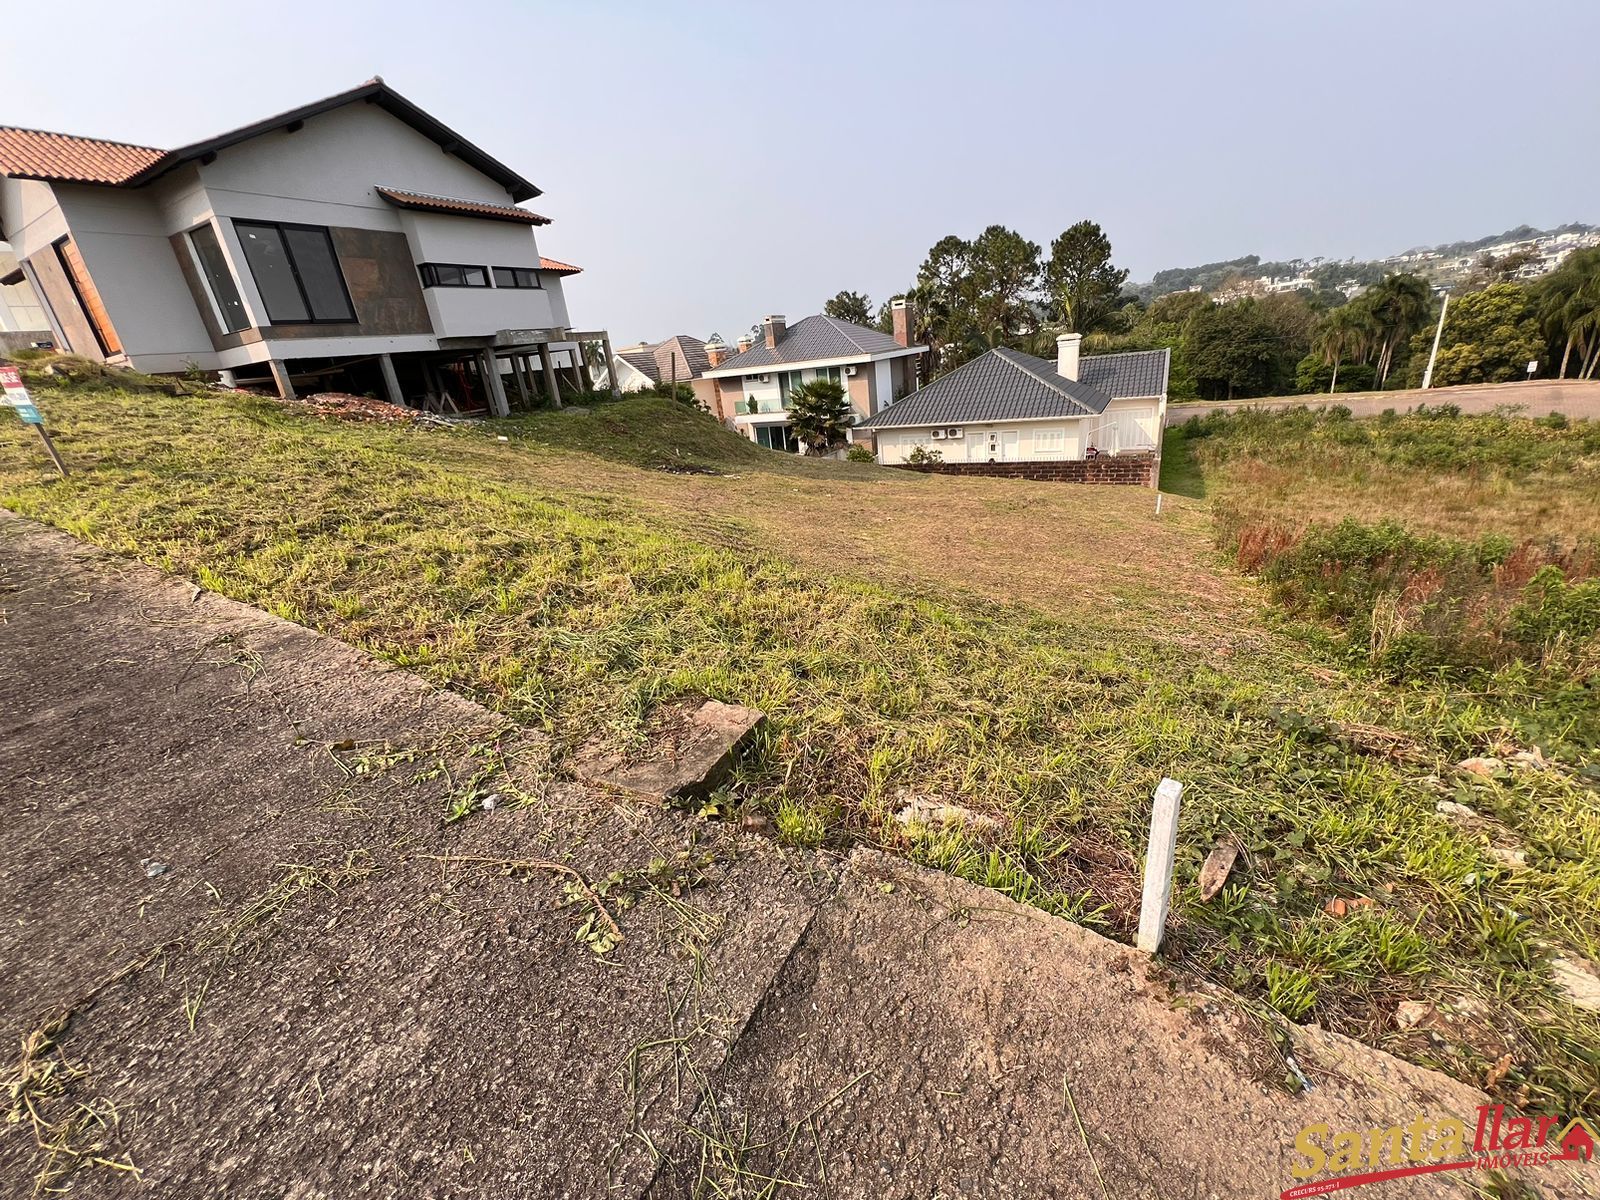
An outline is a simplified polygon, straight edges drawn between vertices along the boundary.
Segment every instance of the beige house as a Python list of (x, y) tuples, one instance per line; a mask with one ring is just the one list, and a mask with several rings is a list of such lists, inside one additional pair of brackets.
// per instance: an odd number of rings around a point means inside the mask
[(716, 383), (712, 412), (741, 435), (769, 448), (793, 452), (805, 449), (788, 426), (789, 395), (802, 384), (818, 378), (834, 379), (844, 387), (858, 427), (917, 386), (917, 364), (928, 348), (909, 342), (909, 314), (902, 300), (894, 302), (894, 335), (822, 315), (810, 316), (790, 327), (783, 316), (769, 316), (762, 321), (760, 343), (749, 337), (740, 338), (737, 353), (723, 361), (714, 348), (712, 365), (703, 377)]
[(902, 465), (919, 449), (947, 464), (1006, 464), (1093, 459), (1109, 456), (1159, 455), (1166, 407), (1170, 352), (1166, 349), (1081, 357), (1081, 334), (1060, 336), (1055, 363), (1007, 348), (993, 349), (862, 422), (875, 436), (879, 463)]

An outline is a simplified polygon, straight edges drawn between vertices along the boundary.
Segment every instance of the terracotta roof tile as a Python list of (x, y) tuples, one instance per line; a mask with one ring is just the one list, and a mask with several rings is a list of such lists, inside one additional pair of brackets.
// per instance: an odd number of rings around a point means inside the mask
[(583, 269), (579, 267), (546, 257), (540, 256), (540, 269), (566, 275), (581, 273)]
[(123, 183), (159, 162), (167, 155), (167, 151), (123, 143), (12, 127), (0, 127), (0, 175), (56, 181), (114, 185)]
[(378, 186), (376, 190), (380, 196), (401, 208), (455, 215), (470, 216), (540, 225), (550, 224), (549, 219), (517, 206), (487, 204), (476, 201), (427, 195)]

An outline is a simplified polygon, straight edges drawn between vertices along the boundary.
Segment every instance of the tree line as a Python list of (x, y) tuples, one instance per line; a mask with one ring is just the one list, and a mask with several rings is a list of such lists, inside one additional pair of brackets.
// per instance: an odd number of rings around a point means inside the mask
[[(1146, 301), (1126, 288), (1128, 272), (1113, 265), (1111, 242), (1100, 225), (1085, 219), (1052, 240), (1048, 252), (1016, 231), (994, 224), (969, 240), (951, 234), (934, 243), (903, 296), (911, 304), (914, 340), (929, 345), (934, 378), (999, 345), (1053, 359), (1057, 335), (1070, 330), (1085, 334), (1085, 354), (1168, 347), (1173, 354), (1169, 393), (1173, 398), (1233, 399), (1301, 392), (1374, 390), (1419, 386), (1442, 304), (1423, 278), (1405, 273), (1384, 274), (1351, 299), (1334, 289), (1250, 295), (1219, 304), (1202, 291), (1175, 292)], [(1600, 247), (1571, 254), (1556, 271), (1529, 283), (1514, 278), (1521, 261), (1483, 258), (1473, 276), (1452, 294), (1432, 382), (1436, 385), (1524, 379), (1528, 362), (1538, 360), (1540, 377), (1594, 378), (1600, 364)], [(843, 290), (823, 306), (827, 315), (891, 332), (891, 303), (875, 307), (865, 294)]]

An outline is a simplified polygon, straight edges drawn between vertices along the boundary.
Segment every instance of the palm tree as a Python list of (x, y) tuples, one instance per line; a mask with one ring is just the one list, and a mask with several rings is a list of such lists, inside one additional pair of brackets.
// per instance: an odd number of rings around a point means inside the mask
[(1360, 307), (1348, 304), (1331, 310), (1327, 313), (1313, 338), (1312, 347), (1324, 363), (1332, 365), (1333, 369), (1329, 392), (1333, 393), (1336, 389), (1340, 365), (1346, 356), (1367, 353), (1371, 338), (1371, 328), (1365, 311)]
[(1431, 316), (1432, 294), (1428, 284), (1416, 275), (1392, 274), (1371, 290), (1369, 305), (1380, 332), (1378, 370), (1378, 386), (1383, 387), (1393, 363), (1394, 351), (1398, 345), (1427, 324)]
[(1581, 374), (1588, 378), (1594, 368), (1591, 349), (1600, 320), (1600, 247), (1574, 253), (1544, 281), (1540, 305), (1540, 320), (1545, 333), (1552, 341), (1565, 338), (1559, 378), (1565, 378), (1574, 348), (1579, 352)]

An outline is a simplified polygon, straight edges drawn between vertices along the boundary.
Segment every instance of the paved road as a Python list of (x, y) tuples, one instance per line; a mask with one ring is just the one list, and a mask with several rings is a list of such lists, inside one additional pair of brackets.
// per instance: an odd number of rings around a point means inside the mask
[[(1267, 1085), (1285, 1070), (1254, 1019), (1124, 946), (952, 878), (864, 850), (848, 860), (782, 850), (724, 824), (619, 802), (551, 781), (540, 744), (472, 703), (374, 663), (342, 644), (0, 513), (0, 782), (7, 830), (0, 847), (0, 1042), (13, 1049), (35, 1029), (49, 1035), (23, 1063), (40, 1128), (0, 1122), (0, 1196), (25, 1196), (42, 1169), (96, 1198), (679, 1197), (752, 1194), (750, 1172), (797, 1181), (819, 1197), (1270, 1195), (1286, 1188), (1293, 1135), (1312, 1121), (1359, 1130), (1409, 1121), (1420, 1111), (1471, 1118), (1474, 1090), (1313, 1029), (1293, 1035), (1315, 1092), (1293, 1097)], [(576, 936), (588, 904), (563, 885), (623, 873), (607, 899), (625, 939), (602, 960)], [(447, 825), (442, 817), (478, 772), (502, 796), (498, 808)], [(42, 1152), (33, 1134), (143, 1175)], [(1580, 1195), (1544, 1170), (1535, 1179), (1544, 1196)], [(119, 1118), (108, 1128), (79, 1120), (78, 1102)], [(1454, 1178), (1406, 1195), (1468, 1195)]]
[(1560, 411), (1572, 419), (1600, 419), (1600, 380), (1584, 382), (1543, 382), (1478, 385), (1420, 390), (1270, 398), (1229, 403), (1189, 403), (1169, 405), (1166, 422), (1169, 427), (1210, 412), (1225, 412), (1250, 407), (1290, 407), (1300, 405), (1318, 408), (1331, 404), (1343, 404), (1358, 416), (1374, 416), (1390, 408), (1403, 412), (1422, 402), (1431, 405), (1454, 404), (1467, 413), (1487, 413), (1503, 405), (1521, 406), (1525, 415), (1537, 417)]

